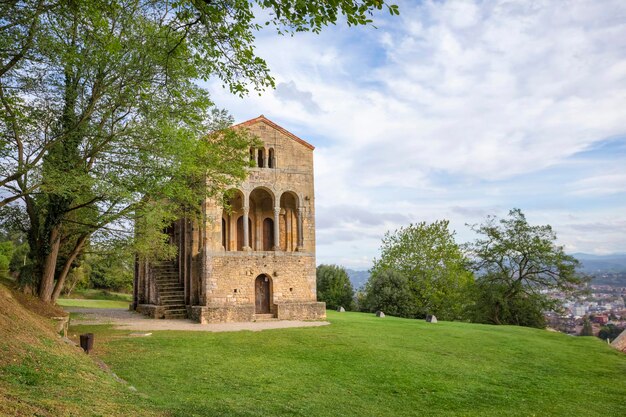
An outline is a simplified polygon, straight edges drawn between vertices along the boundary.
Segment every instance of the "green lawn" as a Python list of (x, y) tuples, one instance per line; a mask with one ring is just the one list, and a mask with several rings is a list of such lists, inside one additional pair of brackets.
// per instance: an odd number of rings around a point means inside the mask
[(128, 309), (129, 305), (128, 301), (103, 300), (81, 299), (67, 299), (61, 298), (56, 301), (59, 306), (68, 307), (95, 308), (111, 308)]
[(111, 330), (108, 326), (75, 327), (71, 333), (96, 332), (96, 354), (102, 357), (118, 375), (136, 387), (152, 405), (176, 416), (270, 416), (274, 415), (323, 416), (509, 415), (616, 416), (626, 415), (626, 355), (613, 350), (598, 339), (574, 337), (535, 329), (440, 322), (436, 324), (389, 317), (381, 319), (368, 314), (340, 313), (328, 311), (331, 326), (256, 332), (208, 333), (194, 332), (153, 332), (152, 336), (140, 338), (121, 337), (129, 332)]
[(85, 290), (77, 290), (73, 292), (70, 298), (61, 298), (57, 300), (57, 304), (64, 307), (98, 308), (113, 308), (128, 309), (129, 304), (132, 300), (132, 294), (119, 293), (98, 289), (87, 289)]

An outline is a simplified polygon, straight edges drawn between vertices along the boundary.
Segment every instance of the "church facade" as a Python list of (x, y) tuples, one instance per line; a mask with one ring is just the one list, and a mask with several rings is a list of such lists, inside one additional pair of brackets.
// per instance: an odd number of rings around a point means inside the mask
[(249, 150), (255, 165), (244, 182), (224, 195), (227, 205), (220, 199), (209, 199), (203, 203), (201, 222), (184, 219), (177, 220), (168, 230), (171, 242), (179, 248), (176, 260), (152, 264), (137, 262), (135, 273), (134, 309), (156, 318), (188, 317), (202, 323), (275, 319), (292, 320), (316, 320), (325, 318), (325, 304), (316, 300), (315, 222), (313, 161), (313, 146), (264, 117), (264, 115), (232, 127), (249, 129), (263, 143), (260, 147)]

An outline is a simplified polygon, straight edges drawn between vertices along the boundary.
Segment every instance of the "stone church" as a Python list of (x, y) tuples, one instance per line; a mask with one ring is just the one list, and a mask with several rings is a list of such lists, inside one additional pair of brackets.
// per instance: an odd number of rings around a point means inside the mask
[(201, 222), (181, 218), (168, 228), (170, 240), (179, 250), (175, 260), (150, 264), (140, 261), (136, 262), (133, 309), (155, 318), (181, 318), (188, 317), (201, 323), (276, 319), (293, 320), (313, 320), (325, 318), (325, 304), (316, 301), (315, 227), (313, 156), (313, 146), (261, 115), (232, 128), (247, 128), (261, 140), (262, 146), (250, 150), (250, 156), (255, 162), (244, 182), (224, 195), (227, 205), (220, 199), (209, 199), (203, 203)]

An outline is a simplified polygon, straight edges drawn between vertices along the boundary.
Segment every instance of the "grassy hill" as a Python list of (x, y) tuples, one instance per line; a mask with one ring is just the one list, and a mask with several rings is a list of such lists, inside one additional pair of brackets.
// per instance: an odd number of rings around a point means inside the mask
[(62, 341), (53, 330), (52, 321), (45, 316), (57, 316), (63, 312), (40, 303), (35, 299), (11, 291), (0, 283), (0, 416), (123, 416), (127, 415), (140, 416), (164, 415), (152, 407), (150, 403), (98, 367), (94, 361), (79, 349)]
[[(60, 314), (28, 298), (13, 294), (0, 284), (0, 416), (148, 416), (152, 415), (177, 416), (435, 416), (439, 415), (486, 416), (515, 415), (610, 416), (625, 415), (626, 357), (595, 338), (578, 338), (536, 329), (441, 322), (436, 324), (390, 317), (381, 319), (368, 314), (328, 312), (331, 325), (325, 327), (225, 333), (184, 332), (153, 332), (152, 336), (137, 338), (105, 325), (72, 327), (73, 337), (88, 331), (96, 333), (96, 349), (90, 357), (59, 339), (46, 318), (34, 313), (33, 309), (45, 315)], [(97, 366), (93, 356), (103, 359), (116, 374), (138, 389), (136, 393)]]
[(368, 314), (328, 312), (331, 326), (256, 332), (207, 333), (191, 332), (153, 332), (152, 336), (141, 338), (120, 337), (128, 333), (101, 326), (76, 328), (76, 332), (93, 331), (99, 341), (97, 353), (120, 375), (148, 397), (153, 405), (176, 416), (259, 416), (282, 415), (305, 416), (425, 416), (433, 415), (492, 416), (510, 415), (613, 416), (626, 415), (626, 404), (623, 400), (626, 389), (626, 355), (614, 350), (596, 338), (580, 338), (536, 329), (443, 322), (431, 324), (420, 321), (388, 317), (381, 319)]

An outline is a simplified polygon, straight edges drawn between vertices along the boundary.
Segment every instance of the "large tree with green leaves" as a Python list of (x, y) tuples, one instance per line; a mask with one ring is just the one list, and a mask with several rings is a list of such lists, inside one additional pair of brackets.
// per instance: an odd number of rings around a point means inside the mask
[[(387, 232), (382, 241), (380, 259), (375, 259), (372, 274), (377, 280), (394, 278), (393, 282), (401, 284), (402, 278), (406, 279), (412, 306), (402, 309), (404, 315), (411, 317), (423, 317), (429, 314), (434, 314), (439, 318), (446, 320), (464, 319), (469, 306), (472, 302), (470, 291), (473, 285), (473, 274), (466, 269), (466, 260), (459, 246), (454, 239), (454, 233), (448, 229), (449, 223), (446, 219), (432, 223), (423, 222), (403, 227), (393, 232)], [(376, 290), (377, 286), (369, 283), (366, 289), (368, 293)], [(400, 274), (391, 276), (386, 271), (393, 271)], [(373, 299), (369, 293), (368, 298)]]
[(341, 306), (347, 310), (351, 310), (353, 306), (354, 291), (348, 275), (344, 268), (336, 265), (325, 265), (323, 264), (318, 266), (316, 270), (317, 292), (318, 300), (326, 303), (327, 308), (335, 309)]
[[(215, 110), (207, 94), (194, 81), (218, 76), (235, 95), (274, 86), (265, 62), (254, 54), (254, 34), (265, 24), (275, 27), (280, 33), (306, 31), (318, 32), (326, 25), (335, 23), (343, 16), (348, 25), (370, 24), (373, 11), (386, 7), (394, 15), (398, 9), (376, 0), (300, 1), (105, 0), (19, 0), (0, 3), (0, 207), (19, 202), (24, 211), (23, 224), (30, 246), (29, 261), (20, 275), (22, 281), (36, 290), (43, 301), (53, 301), (60, 293), (69, 270), (94, 234), (113, 236), (121, 230), (128, 231), (128, 223), (141, 217), (139, 235), (152, 240), (165, 223), (181, 215), (191, 215), (205, 196), (216, 193), (246, 176), (247, 150), (253, 138), (244, 132), (226, 129), (233, 121), (224, 112)], [(257, 10), (266, 10), (263, 20), (254, 15)]]
[(556, 244), (557, 237), (550, 225), (533, 226), (529, 224), (520, 209), (511, 209), (507, 218), (500, 219), (495, 216), (489, 216), (484, 223), (472, 226), (472, 230), (480, 236), (466, 247), (473, 260), (472, 265), (478, 276), (478, 300), (475, 320), (495, 324), (512, 324), (536, 327), (545, 327), (543, 311), (558, 311), (561, 304), (559, 300), (550, 296), (550, 292), (558, 291), (559, 293), (571, 296), (578, 294), (585, 279), (576, 270), (579, 263), (575, 258), (565, 253), (563, 247)]

